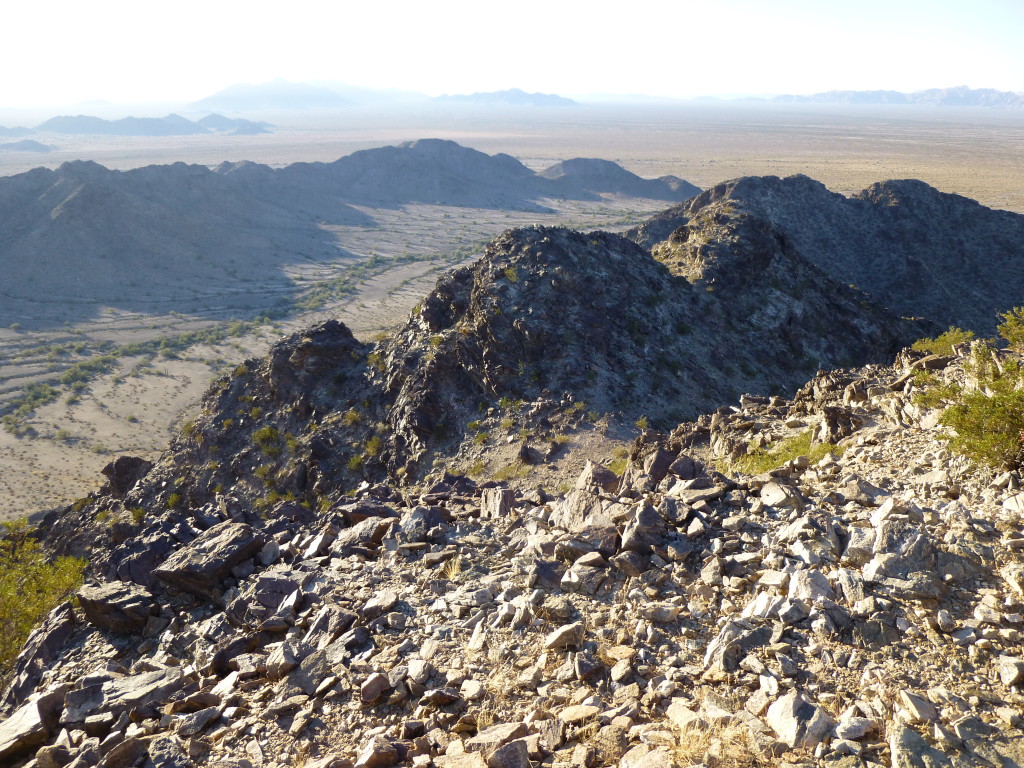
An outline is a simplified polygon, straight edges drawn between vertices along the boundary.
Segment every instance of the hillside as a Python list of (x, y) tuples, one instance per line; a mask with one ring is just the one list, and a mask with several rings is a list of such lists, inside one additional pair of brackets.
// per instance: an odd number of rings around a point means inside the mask
[[(1019, 623), (1024, 598), (1019, 473), (994, 477), (949, 454), (934, 428), (934, 414), (912, 404), (920, 370), (963, 379), (963, 359), (907, 354), (894, 365), (820, 373), (792, 399), (748, 397), (665, 433), (646, 431), (632, 445), (620, 474), (590, 463), (569, 487), (516, 490), (438, 472), (419, 483), (360, 485), (318, 511), (287, 501), (257, 511), (226, 489), (214, 502), (168, 510), (148, 506), (141, 518), (117, 512), (117, 500), (147, 467), (111, 468), (105, 520), (115, 539), (93, 564), (95, 579), (79, 591), (80, 608), (61, 604), (29, 641), (1, 701), (0, 758), (13, 765), (98, 761), (106, 765), (287, 765), (366, 768), (410, 764), (448, 768), (510, 766), (673, 768), (695, 765), (1017, 766), (1024, 760)], [(294, 377), (280, 385), (310, 392), (329, 359), (352, 347), (342, 331), (325, 329), (269, 363)], [(810, 435), (833, 442), (753, 475), (727, 463), (728, 457)]]
[(557, 182), (560, 189), (564, 189), (566, 195), (578, 195), (585, 190), (665, 200), (688, 199), (698, 194), (701, 190), (695, 186), (673, 176), (667, 176), (656, 179), (641, 179), (613, 162), (594, 158), (576, 158), (557, 163), (540, 172), (541, 177)]
[(35, 132), (66, 134), (86, 134), (132, 136), (178, 136), (208, 133), (206, 128), (176, 114), (172, 114), (162, 118), (144, 118), (128, 117), (115, 120), (109, 120), (85, 115), (53, 117), (36, 126)]
[[(655, 217), (631, 236), (536, 226), (507, 230), (477, 262), (445, 275), (399, 328), (370, 345), (332, 319), (292, 335), (217, 381), (157, 463), (124, 457), (106, 467), (107, 487), (41, 522), (48, 551), (89, 555), (89, 582), (30, 638), (0, 699), (0, 759), (18, 768), (42, 764), (340, 766), (675, 768), (695, 765), (820, 765), (836, 768), (1020, 765), (1023, 758), (1020, 629), (1024, 600), (1019, 469), (997, 473), (951, 453), (924, 391), (979, 387), (981, 358), (1001, 377), (1017, 370), (1013, 353), (963, 345), (931, 355), (899, 348), (939, 324), (927, 316), (912, 322), (885, 308), (905, 296), (886, 278), (859, 289), (846, 283), (853, 245), (840, 239), (846, 227), (888, 217), (893, 271), (913, 258), (943, 265), (944, 247), (910, 249), (950, 215), (969, 233), (1020, 222), (913, 182), (885, 182), (847, 201), (803, 177), (735, 179)], [(966, 249), (961, 283), (995, 256)]]

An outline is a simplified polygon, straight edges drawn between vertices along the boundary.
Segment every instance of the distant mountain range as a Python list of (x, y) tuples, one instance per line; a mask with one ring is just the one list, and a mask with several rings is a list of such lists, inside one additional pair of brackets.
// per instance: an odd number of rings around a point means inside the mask
[(99, 300), (125, 309), (195, 299), (198, 292), (216, 294), (289, 290), (281, 270), (300, 254), (313, 259), (337, 259), (337, 243), (323, 225), (369, 225), (373, 219), (353, 206), (396, 207), (409, 203), (545, 211), (548, 198), (598, 200), (600, 195), (617, 194), (680, 201), (700, 190), (673, 176), (647, 181), (603, 160), (568, 161), (538, 175), (510, 155), (489, 155), (446, 140), (424, 140), (357, 152), (331, 163), (298, 163), (279, 169), (250, 162), (224, 163), (216, 168), (178, 163), (116, 172), (92, 162), (72, 161), (52, 170), (42, 168), (0, 179), (0, 305), (0, 315), (18, 312), (17, 302), (51, 302), (89, 314)]
[(281, 80), (275, 80), (267, 83), (256, 84), (244, 83), (234, 84), (186, 106), (185, 111), (212, 111), (242, 112), (260, 110), (297, 110), (330, 109), (352, 106), (354, 102), (330, 88), (306, 83), (298, 83)]
[(517, 88), (490, 92), (478, 92), (470, 94), (442, 95), (434, 100), (441, 102), (470, 104), (477, 105), (501, 106), (558, 107), (574, 106), (578, 103), (570, 99), (553, 94), (535, 93), (529, 93)]
[(128, 117), (116, 120), (109, 120), (86, 115), (52, 117), (32, 129), (23, 127), (9, 128), (0, 127), (0, 136), (22, 137), (42, 133), (50, 133), (78, 135), (143, 136), (173, 136), (196, 135), (225, 132), (234, 135), (251, 135), (270, 132), (271, 124), (236, 118), (228, 118), (218, 114), (213, 114), (194, 122), (175, 113), (161, 118), (144, 118)]
[(950, 107), (1024, 108), (1024, 96), (1018, 93), (988, 89), (973, 89), (966, 86), (958, 86), (953, 88), (931, 89), (910, 93), (887, 90), (853, 91), (849, 90), (838, 90), (808, 95), (781, 95), (769, 100), (776, 103), (801, 103), (867, 105), (924, 105)]

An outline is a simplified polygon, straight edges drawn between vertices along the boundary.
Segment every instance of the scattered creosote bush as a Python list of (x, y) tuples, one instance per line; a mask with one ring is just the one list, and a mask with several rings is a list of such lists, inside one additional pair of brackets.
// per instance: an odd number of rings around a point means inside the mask
[(965, 383), (952, 382), (925, 387), (915, 398), (916, 404), (928, 408), (945, 408), (939, 421), (947, 430), (946, 437), (951, 451), (966, 456), (979, 464), (997, 468), (1013, 468), (1021, 465), (1024, 454), (1024, 388), (1024, 371), (1019, 360), (999, 360), (996, 351), (984, 343), (974, 343), (970, 356), (964, 363)]
[(37, 540), (33, 536), (27, 520), (22, 519), (3, 523), (0, 541), (0, 679), (9, 672), (11, 664), (33, 628), (59, 603), (75, 591), (81, 583), (85, 561), (71, 557), (61, 557), (51, 561), (46, 556)]

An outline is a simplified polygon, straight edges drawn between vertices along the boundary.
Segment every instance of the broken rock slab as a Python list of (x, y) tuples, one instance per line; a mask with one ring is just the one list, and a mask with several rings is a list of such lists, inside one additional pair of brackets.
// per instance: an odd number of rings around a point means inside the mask
[(229, 575), (232, 568), (260, 552), (266, 542), (264, 537), (247, 524), (229, 521), (225, 521), (208, 529), (186, 546), (173, 553), (153, 574), (164, 584), (214, 602), (219, 602), (221, 593), (221, 582)]
[(0, 724), (0, 763), (7, 765), (16, 758), (27, 754), (45, 743), (56, 729), (60, 706), (63, 701), (63, 691), (40, 696), (34, 696)]
[(79, 603), (89, 622), (98, 627), (125, 634), (141, 634), (145, 629), (149, 618), (155, 614), (157, 606), (152, 594), (143, 587), (128, 582), (111, 582), (103, 585), (82, 587), (77, 594)]

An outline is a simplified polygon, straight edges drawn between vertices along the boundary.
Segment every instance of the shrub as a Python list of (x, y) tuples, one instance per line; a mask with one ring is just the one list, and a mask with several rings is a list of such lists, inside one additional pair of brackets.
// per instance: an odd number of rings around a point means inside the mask
[(6, 674), (32, 629), (40, 621), (62, 600), (68, 597), (81, 583), (85, 561), (65, 556), (49, 562), (38, 542), (32, 536), (26, 519), (2, 523), (4, 537), (0, 542), (0, 676)]
[(269, 424), (253, 432), (253, 438), (264, 454), (272, 457), (280, 454), (281, 450), (279, 443), (280, 439), (280, 432)]
[(951, 326), (947, 331), (934, 338), (923, 338), (913, 343), (911, 348), (916, 351), (923, 352), (928, 354), (947, 355), (951, 354), (954, 346), (958, 344), (972, 341), (976, 335), (971, 331)]
[(748, 474), (759, 474), (775, 468), (800, 456), (806, 456), (813, 465), (832, 452), (842, 452), (837, 445), (825, 443), (813, 444), (811, 430), (809, 429), (765, 449), (758, 449), (733, 462), (733, 468)]
[(947, 435), (950, 450), (966, 456), (981, 464), (996, 467), (1015, 467), (1021, 464), (1024, 426), (1024, 373), (1019, 362), (1011, 361), (997, 366), (993, 351), (987, 346), (977, 345), (965, 365), (965, 373), (975, 384), (970, 387), (947, 387), (946, 391), (952, 402), (940, 418), (940, 423), (953, 431)]
[(1006, 340), (1011, 350), (1018, 353), (1024, 353), (1024, 307), (1016, 307), (1000, 315), (1003, 321), (998, 327), (999, 336)]
[(951, 451), (968, 457), (977, 463), (993, 467), (1017, 467), (1024, 461), (1024, 388), (1024, 372), (1019, 361), (997, 362), (993, 349), (985, 343), (976, 343), (964, 365), (966, 385), (953, 382), (930, 385), (926, 379), (922, 381), (924, 388), (915, 395), (914, 402), (924, 408), (945, 408), (939, 422), (949, 429), (945, 436)]

